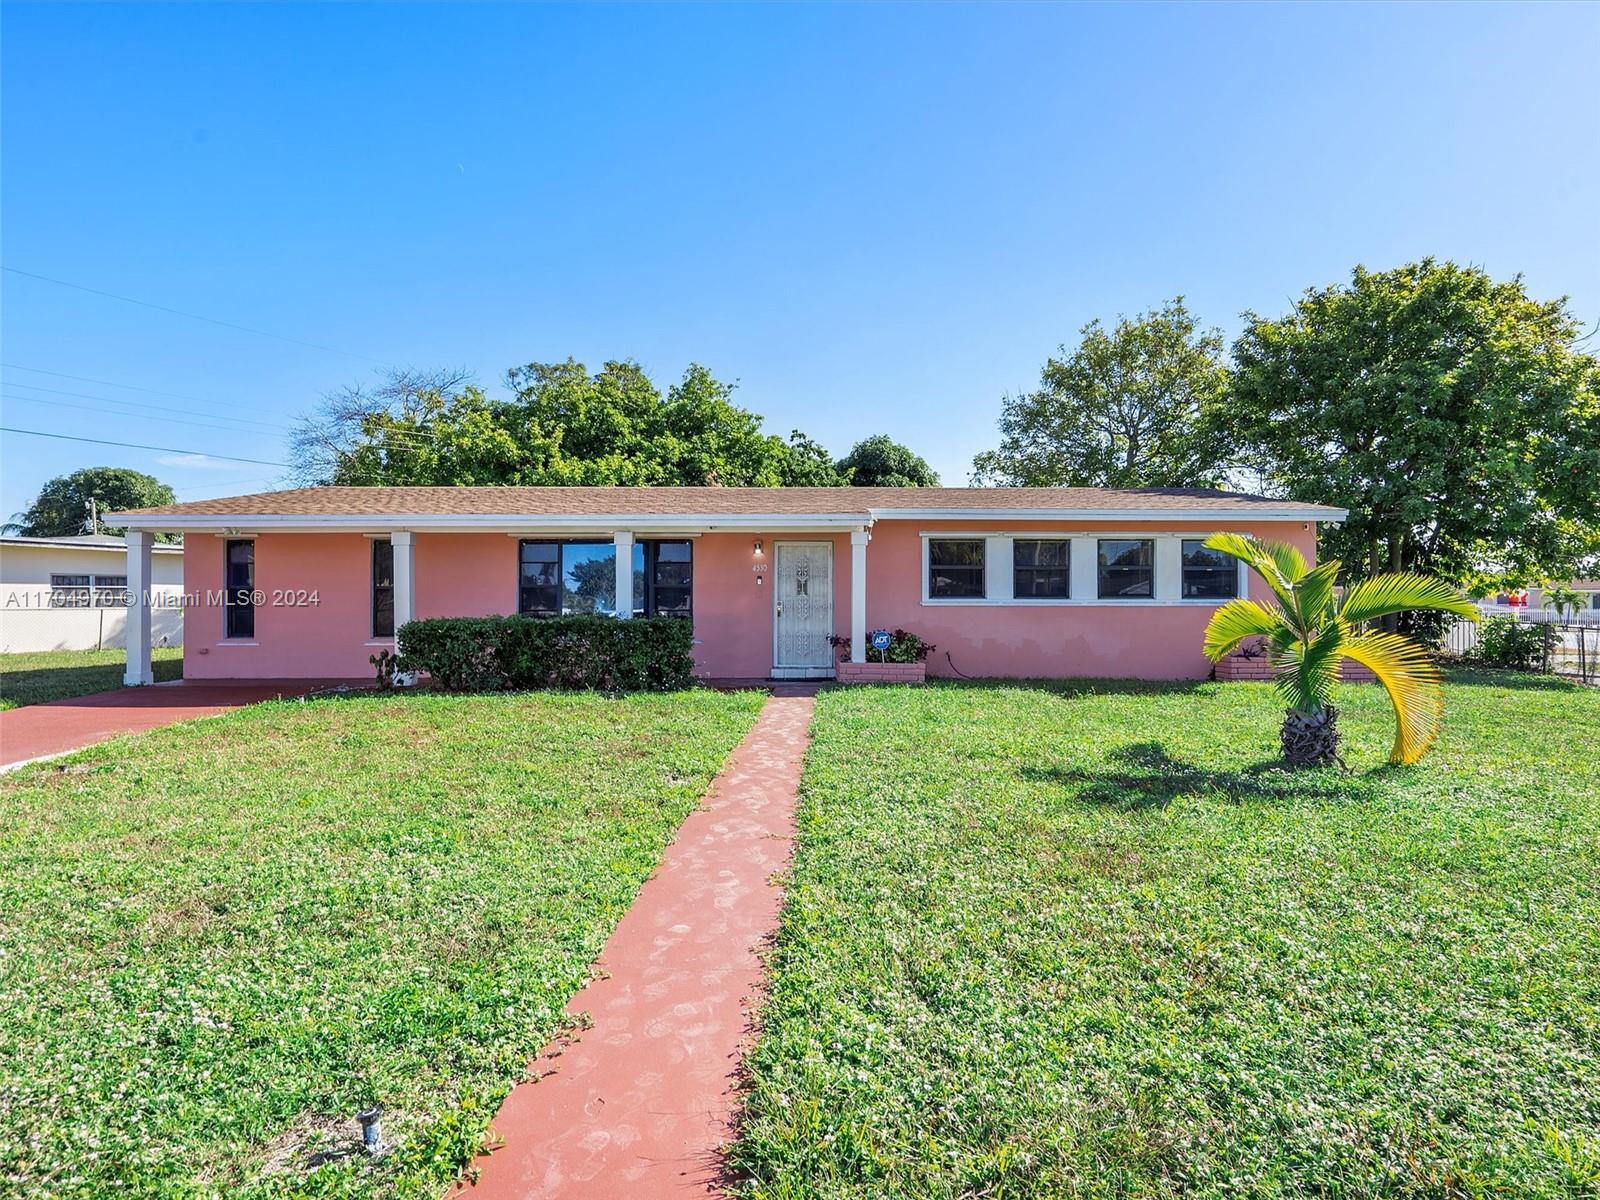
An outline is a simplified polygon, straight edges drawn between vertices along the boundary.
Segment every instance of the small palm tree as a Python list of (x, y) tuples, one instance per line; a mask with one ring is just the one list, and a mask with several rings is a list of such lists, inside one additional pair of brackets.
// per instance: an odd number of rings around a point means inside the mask
[(1268, 584), (1278, 600), (1274, 607), (1241, 597), (1217, 609), (1206, 629), (1204, 651), (1215, 662), (1250, 638), (1264, 638), (1276, 686), (1289, 707), (1281, 732), (1284, 759), (1292, 767), (1340, 763), (1337, 712), (1331, 701), (1341, 659), (1348, 658), (1369, 668), (1385, 688), (1395, 710), (1397, 730), (1389, 761), (1406, 764), (1417, 762), (1437, 737), (1444, 708), (1440, 674), (1424, 647), (1399, 634), (1361, 628), (1368, 621), (1409, 610), (1434, 609), (1476, 620), (1476, 606), (1456, 589), (1440, 580), (1415, 574), (1383, 574), (1351, 584), (1340, 602), (1334, 586), (1341, 564), (1335, 559), (1311, 569), (1296, 548), (1228, 532), (1208, 537), (1206, 546), (1242, 560)]

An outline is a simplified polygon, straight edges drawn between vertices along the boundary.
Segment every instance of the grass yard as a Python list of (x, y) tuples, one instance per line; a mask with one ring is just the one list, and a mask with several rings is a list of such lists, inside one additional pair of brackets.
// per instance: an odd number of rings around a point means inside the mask
[(1342, 688), (1350, 774), (1273, 770), (1279, 709), (1267, 685), (941, 686), (831, 691), (820, 698), (803, 788), (800, 845), (742, 1135), (733, 1152), (745, 1197), (921, 1197), (1600, 1197), (1600, 759), (1600, 693), (1539, 678), (1452, 675), (1445, 736), (1417, 769), (1382, 767), (1393, 727), (1378, 687)]
[[(478, 1141), (502, 1095), (562, 1023), (561, 1009), (677, 827), (759, 711), (760, 695), (703, 692), (666, 696), (377, 696), (268, 704), (118, 742), (0, 778), (0, 1194), (35, 1197), (175, 1196), (438, 1196)], [(347, 1153), (360, 1132), (352, 1115), (375, 1100), (397, 1149), (379, 1161)], [(311, 1169), (306, 1161), (318, 1149), (344, 1153)]]
[[(58, 651), (0, 654), (0, 711), (18, 707), (122, 688), (126, 662), (124, 650), (116, 650)], [(158, 647), (153, 649), (153, 672), (157, 683), (177, 679), (182, 675), (183, 647)]]

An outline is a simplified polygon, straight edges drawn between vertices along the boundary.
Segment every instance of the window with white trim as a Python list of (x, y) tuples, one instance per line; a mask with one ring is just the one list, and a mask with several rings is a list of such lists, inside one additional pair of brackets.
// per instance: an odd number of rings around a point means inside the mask
[(1098, 597), (1103, 600), (1153, 599), (1155, 594), (1155, 541), (1147, 538), (1114, 539), (1098, 538)]
[(1070, 541), (1066, 539), (1047, 539), (1017, 538), (1012, 540), (1013, 576), (1013, 598), (1020, 600), (1035, 599), (1064, 599), (1070, 597)]
[(387, 639), (395, 636), (394, 621), (394, 591), (393, 544), (390, 538), (378, 538), (372, 540), (371, 603), (371, 635), (373, 639)]
[(255, 632), (254, 616), (255, 604), (254, 541), (250, 539), (229, 539), (225, 544), (224, 639), (253, 639)]
[(928, 581), (927, 594), (930, 599), (982, 599), (985, 595), (985, 540), (981, 538), (934, 538), (928, 540)]
[(1206, 546), (1203, 539), (1183, 539), (1182, 544), (1182, 571), (1180, 596), (1184, 599), (1229, 599), (1237, 597), (1239, 590), (1239, 562), (1232, 557)]
[(50, 579), (51, 592), (49, 603), (50, 608), (68, 608), (89, 607), (91, 603), (91, 576), (87, 574), (51, 574)]

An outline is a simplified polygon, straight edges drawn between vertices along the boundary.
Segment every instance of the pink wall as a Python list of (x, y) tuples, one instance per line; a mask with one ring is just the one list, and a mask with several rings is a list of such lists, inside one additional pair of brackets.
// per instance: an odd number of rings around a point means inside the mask
[[(1108, 533), (1171, 533), (1174, 526), (1156, 522), (943, 522), (911, 521), (878, 522), (868, 549), (868, 628), (905, 628), (936, 644), (929, 662), (929, 675), (951, 675), (951, 664), (965, 675), (1015, 677), (1114, 677), (1154, 679), (1204, 678), (1211, 668), (1201, 651), (1202, 635), (1214, 606), (1192, 602), (1130, 604), (1126, 602), (1051, 605), (923, 604), (921, 531)], [(1315, 555), (1315, 531), (1295, 522), (1196, 526), (1192, 537), (1230, 528), (1297, 545), (1310, 559)], [(1249, 594), (1260, 599), (1266, 587), (1252, 577)], [(843, 608), (843, 624), (848, 626), (848, 607)]]
[[(698, 673), (707, 678), (767, 678), (773, 667), (773, 612), (771, 567), (775, 560), (775, 541), (783, 540), (833, 543), (834, 630), (848, 633), (850, 584), (850, 535), (754, 532), (733, 534), (707, 534), (696, 539), (694, 550), (694, 607), (696, 630), (695, 656)], [(764, 552), (757, 558), (752, 547), (759, 540)], [(759, 565), (768, 568), (764, 573), (754, 569)]]
[[(1085, 523), (903, 520), (878, 522), (868, 549), (868, 627), (908, 628), (938, 645), (929, 673), (950, 674), (950, 661), (966, 675), (1197, 678), (1210, 670), (1198, 647), (1212, 607), (1194, 604), (926, 605), (921, 602), (921, 531), (1167, 533), (1173, 527), (1151, 522)], [(223, 641), (221, 607), (204, 604), (206, 593), (222, 588), (223, 538), (194, 533), (185, 540), (185, 592), (195, 599), (185, 611), (185, 675), (192, 678), (367, 678), (371, 673), (368, 657), (387, 644), (370, 639), (370, 541), (359, 534), (270, 534), (256, 538), (256, 587), (269, 601), (256, 609), (256, 635), (249, 645)], [(848, 534), (780, 534), (753, 532), (707, 534), (694, 540), (694, 596), (697, 670), (710, 678), (765, 678), (772, 668), (772, 578), (752, 568), (773, 562), (777, 540), (831, 541), (834, 546), (834, 630), (849, 633), (850, 543)], [(415, 541), (417, 615), (421, 616), (510, 614), (516, 609), (517, 541), (503, 534), (417, 534)], [(1293, 543), (1314, 555), (1315, 533), (1297, 523), (1221, 525)], [(275, 592), (315, 591), (316, 604), (280, 604)], [(752, 549), (758, 539), (765, 552), (758, 558)]]

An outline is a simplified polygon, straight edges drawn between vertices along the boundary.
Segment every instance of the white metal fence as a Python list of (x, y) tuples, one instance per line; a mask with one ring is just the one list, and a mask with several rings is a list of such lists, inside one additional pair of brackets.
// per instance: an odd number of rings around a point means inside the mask
[[(1572, 677), (1591, 684), (1600, 683), (1600, 611), (1590, 609), (1565, 617), (1550, 610), (1516, 610), (1500, 605), (1482, 605), (1480, 609), (1481, 619), (1511, 616), (1521, 623), (1538, 628), (1543, 636), (1539, 668), (1548, 673)], [(1441, 647), (1447, 657), (1471, 660), (1481, 635), (1481, 624), (1463, 620), (1457, 622), (1448, 629)]]
[[(127, 608), (119, 606), (43, 608), (0, 606), (0, 654), (59, 650), (85, 650), (123, 648), (126, 644)], [(153, 606), (152, 611), (152, 643), (157, 646), (183, 644), (183, 612), (178, 606)]]

